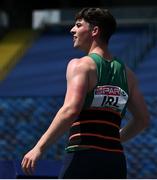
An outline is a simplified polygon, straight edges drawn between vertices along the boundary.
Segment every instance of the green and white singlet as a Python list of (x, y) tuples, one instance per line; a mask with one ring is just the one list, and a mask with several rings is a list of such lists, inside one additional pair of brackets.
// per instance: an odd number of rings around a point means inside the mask
[(116, 152), (123, 152), (123, 148), (120, 142), (120, 136), (119, 131), (122, 119), (125, 113), (129, 94), (128, 90), (128, 86), (126, 72), (124, 63), (115, 57), (112, 61), (108, 61), (96, 53), (92, 53), (87, 56), (91, 57), (96, 64), (97, 68), (97, 73), (98, 79), (97, 84), (93, 90), (87, 94), (83, 108), (78, 118), (72, 125), (70, 129), (69, 140), (68, 145), (65, 150), (69, 152), (86, 149), (91, 149), (89, 148), (96, 149), (105, 151)]

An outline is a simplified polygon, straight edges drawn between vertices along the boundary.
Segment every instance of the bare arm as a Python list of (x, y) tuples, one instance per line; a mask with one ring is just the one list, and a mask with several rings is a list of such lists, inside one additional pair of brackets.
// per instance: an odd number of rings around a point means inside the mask
[(69, 65), (67, 71), (67, 92), (65, 98), (64, 104), (63, 105), (58, 112), (52, 122), (48, 129), (37, 144), (36, 146), (39, 148), (43, 151), (50, 145), (55, 142), (56, 139), (61, 135), (68, 129), (79, 114), (81, 110), (87, 90), (88, 84), (88, 77), (87, 72), (81, 64), (75, 61), (71, 61)]
[(130, 95), (128, 103), (128, 109), (130, 112), (132, 116), (132, 119), (128, 121), (128, 122), (125, 127), (123, 127), (120, 131), (120, 133), (121, 141), (124, 142), (134, 137), (142, 131), (148, 126), (149, 122), (149, 113), (143, 96), (138, 87), (138, 84), (135, 75), (129, 69), (128, 72), (128, 79), (130, 83)]
[(71, 125), (72, 123), (77, 117), (80, 112), (83, 105), (86, 94), (88, 90), (88, 71), (85, 65), (78, 60), (72, 60), (69, 64), (67, 70), (67, 90), (64, 103), (63, 105), (58, 112), (47, 130), (40, 139), (32, 150), (27, 153), (24, 157), (22, 161), (22, 167), (24, 172), (28, 174), (31, 174), (34, 168), (36, 162), (41, 155), (49, 146), (55, 142), (57, 138), (63, 134)]

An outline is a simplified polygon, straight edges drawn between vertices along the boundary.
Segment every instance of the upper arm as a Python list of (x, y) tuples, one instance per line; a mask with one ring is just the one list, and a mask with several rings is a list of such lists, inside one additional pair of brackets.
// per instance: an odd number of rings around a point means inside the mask
[(82, 106), (83, 106), (87, 91), (88, 91), (88, 69), (84, 63), (80, 62), (80, 60), (73, 59), (75, 60), (70, 61), (67, 68), (67, 75), (66, 73), (67, 81), (67, 89), (64, 104), (64, 106), (68, 107), (73, 109), (77, 115), (81, 110)]
[(142, 121), (146, 123), (147, 123), (147, 122), (149, 118), (149, 114), (147, 108), (146, 101), (145, 103), (144, 97), (141, 92), (138, 86), (138, 82), (134, 74), (132, 73), (134, 72), (129, 72), (129, 76), (130, 88), (129, 88), (130, 90), (130, 94), (128, 104), (128, 109), (136, 120)]

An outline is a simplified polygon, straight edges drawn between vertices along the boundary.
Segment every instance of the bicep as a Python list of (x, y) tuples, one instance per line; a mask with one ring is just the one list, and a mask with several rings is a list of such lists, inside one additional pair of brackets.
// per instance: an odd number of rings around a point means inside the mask
[(80, 65), (73, 63), (72, 63), (68, 66), (67, 71), (67, 89), (64, 104), (65, 105), (75, 109), (76, 111), (80, 112), (81, 109), (83, 105), (84, 101), (88, 88), (88, 74), (84, 68)]

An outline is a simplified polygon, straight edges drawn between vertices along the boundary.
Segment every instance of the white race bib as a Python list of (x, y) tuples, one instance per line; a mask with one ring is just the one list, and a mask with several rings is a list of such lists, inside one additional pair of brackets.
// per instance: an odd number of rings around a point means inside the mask
[(116, 86), (109, 85), (105, 85), (103, 86), (97, 86), (94, 92), (94, 97), (92, 102), (91, 107), (105, 107), (115, 109), (117, 111), (122, 112), (127, 102), (128, 98), (128, 94), (123, 90), (120, 87)]

